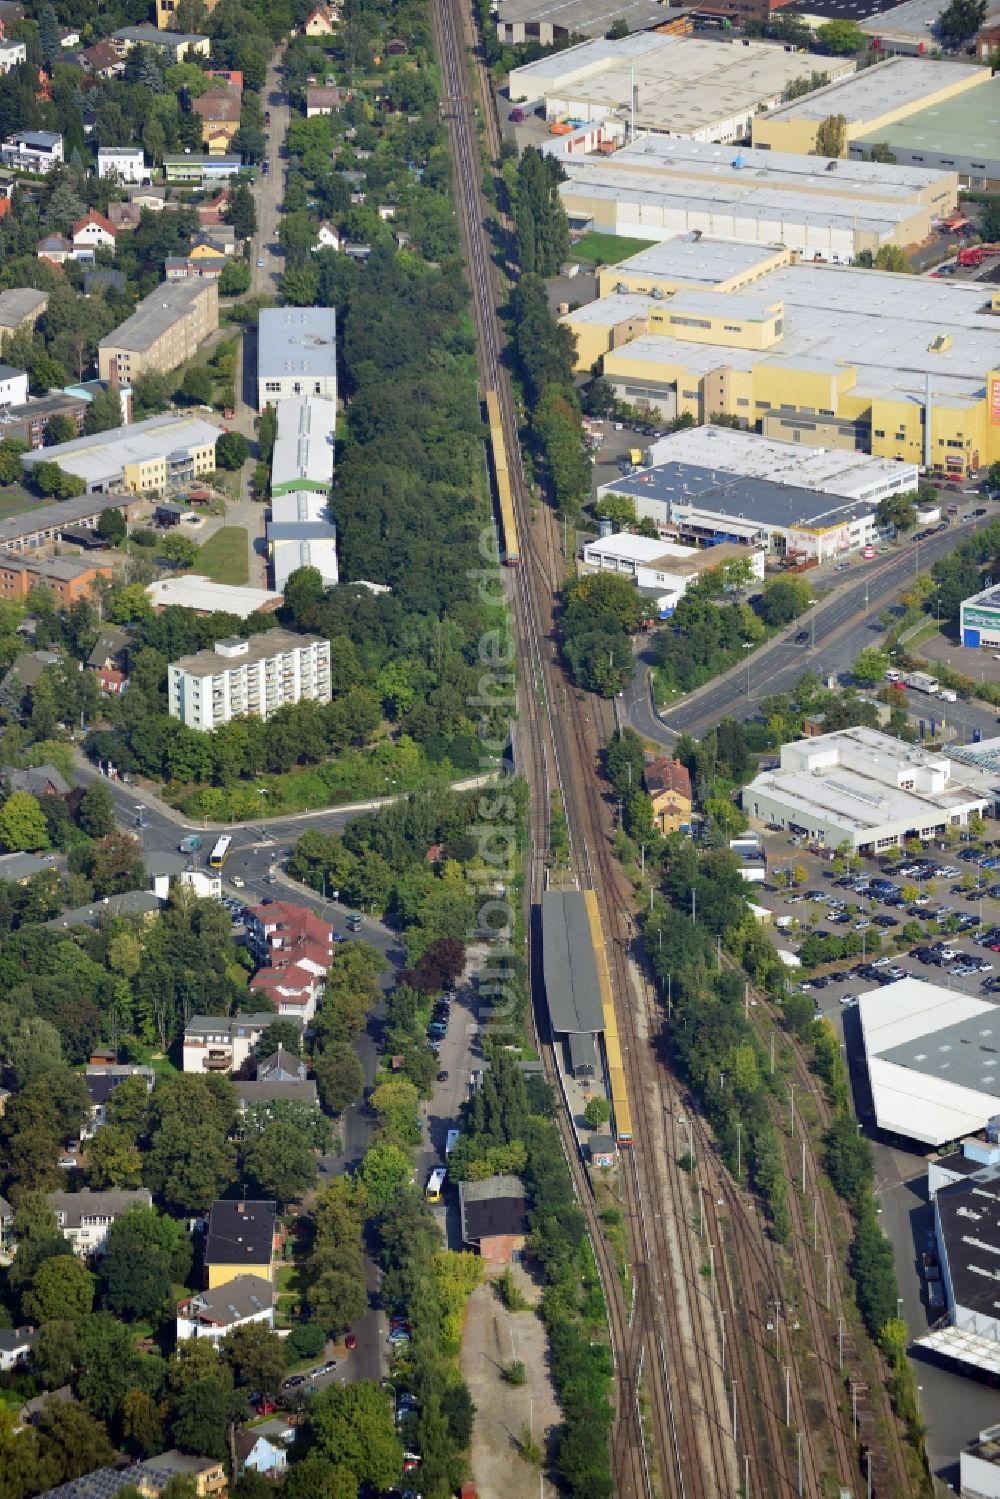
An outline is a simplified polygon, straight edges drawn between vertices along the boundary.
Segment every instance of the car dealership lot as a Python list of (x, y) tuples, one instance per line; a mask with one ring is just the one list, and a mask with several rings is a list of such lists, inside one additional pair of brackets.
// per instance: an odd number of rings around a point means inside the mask
[[(1000, 875), (972, 861), (970, 848), (934, 849), (900, 861), (907, 874), (864, 859), (853, 876), (833, 868), (834, 861), (791, 843), (787, 834), (764, 834), (768, 855), (768, 881), (753, 887), (753, 900), (774, 913), (770, 933), (777, 947), (798, 955), (808, 934), (841, 938), (852, 932), (857, 954), (788, 971), (790, 983), (804, 985), (822, 1014), (834, 1015), (853, 997), (908, 974), (972, 994), (993, 998), (1000, 990), (1000, 953), (978, 940), (1000, 925), (1000, 902), (990, 889), (1000, 892)], [(807, 878), (782, 890), (774, 878), (784, 869), (792, 880), (797, 867)], [(960, 887), (966, 873), (979, 877), (978, 890), (969, 893)], [(904, 903), (902, 889), (916, 889), (916, 898)], [(990, 848), (986, 856), (990, 864), (997, 851)], [(1000, 930), (994, 939), (1000, 949)]]

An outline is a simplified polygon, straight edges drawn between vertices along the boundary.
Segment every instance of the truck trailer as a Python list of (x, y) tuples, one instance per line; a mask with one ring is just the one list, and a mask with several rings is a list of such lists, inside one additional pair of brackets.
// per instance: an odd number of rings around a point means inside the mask
[(939, 684), (936, 678), (928, 673), (920, 671), (916, 671), (905, 675), (905, 684), (907, 688), (930, 695), (936, 695), (939, 690)]

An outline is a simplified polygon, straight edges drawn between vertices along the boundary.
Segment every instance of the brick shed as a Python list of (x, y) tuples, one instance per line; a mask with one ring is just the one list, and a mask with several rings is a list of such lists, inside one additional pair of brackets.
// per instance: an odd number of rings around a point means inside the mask
[(500, 1175), (480, 1181), (462, 1181), (458, 1182), (463, 1244), (478, 1252), (488, 1265), (505, 1266), (521, 1259), (528, 1231), (527, 1213), (524, 1186), (516, 1176)]

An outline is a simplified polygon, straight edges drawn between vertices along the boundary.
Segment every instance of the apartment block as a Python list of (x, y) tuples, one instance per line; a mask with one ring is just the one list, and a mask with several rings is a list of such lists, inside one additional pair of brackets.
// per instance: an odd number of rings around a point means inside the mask
[(212, 650), (205, 650), (170, 664), (168, 671), (168, 705), (170, 715), (197, 731), (209, 731), (239, 716), (252, 715), (266, 719), (283, 706), (305, 700), (324, 702), (331, 701), (331, 674), (330, 641), (314, 636), (303, 636), (277, 629), (249, 640), (231, 636), (217, 642)]
[(218, 287), (213, 281), (199, 279), (162, 284), (140, 303), (130, 318), (100, 341), (98, 348), (100, 379), (110, 380), (113, 366), (121, 383), (127, 383), (146, 372), (168, 373), (195, 355), (201, 342), (219, 326)]
[(0, 598), (24, 599), (37, 586), (50, 588), (58, 605), (64, 607), (92, 595), (100, 578), (112, 581), (113, 567), (68, 557), (23, 561), (0, 555)]

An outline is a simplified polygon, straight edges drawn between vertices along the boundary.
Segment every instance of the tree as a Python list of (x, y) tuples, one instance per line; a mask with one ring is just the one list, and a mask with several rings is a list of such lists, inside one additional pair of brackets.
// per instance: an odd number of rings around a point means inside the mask
[(77, 1402), (51, 1402), (45, 1403), (36, 1423), (40, 1470), (47, 1475), (46, 1481), (68, 1482), (113, 1463), (116, 1455), (105, 1426)]
[(45, 496), (50, 496), (60, 499), (67, 499), (83, 492), (86, 486), (83, 479), (63, 471), (57, 463), (50, 459), (37, 465), (33, 470), (32, 475), (39, 492)]
[(248, 185), (240, 182), (231, 190), (226, 213), (227, 222), (232, 226), (237, 239), (247, 239), (257, 232), (257, 221), (253, 196)]
[(106, 1190), (114, 1188), (131, 1189), (142, 1186), (142, 1162), (136, 1145), (122, 1129), (107, 1123), (95, 1136), (88, 1149), (87, 1162), (87, 1176), (88, 1186), (96, 1190)]
[(286, 1366), (282, 1341), (271, 1328), (261, 1323), (251, 1323), (232, 1329), (221, 1342), (221, 1353), (231, 1367), (236, 1385), (259, 1391), (266, 1396), (275, 1396), (280, 1389)]
[(53, 5), (46, 3), (42, 9), (38, 22), (38, 35), (43, 59), (50, 68), (61, 52), (61, 39), (57, 17)]
[(813, 603), (813, 592), (807, 580), (797, 577), (773, 579), (765, 583), (759, 607), (760, 617), (770, 626), (779, 626), (790, 622), (803, 613)]
[(121, 426), (122, 422), (121, 399), (116, 388), (110, 387), (99, 392), (89, 403), (84, 419), (84, 432), (89, 435), (104, 432)]
[(304, 566), (293, 571), (288, 577), (285, 587), (285, 607), (290, 610), (293, 618), (297, 623), (303, 623), (323, 599), (325, 588), (322, 575), (318, 568), (310, 566)]
[(978, 32), (983, 25), (988, 9), (987, 0), (953, 0), (939, 16), (935, 29), (938, 37), (945, 47), (957, 48)]
[(315, 1181), (316, 1163), (314, 1152), (293, 1125), (277, 1121), (270, 1124), (255, 1137), (247, 1141), (243, 1153), (243, 1167), (255, 1181), (265, 1197), (273, 1197), (284, 1203), (301, 1197)]
[(413, 1169), (409, 1154), (402, 1147), (390, 1142), (383, 1144), (373, 1144), (367, 1151), (359, 1169), (359, 1174), (365, 1188), (371, 1212), (376, 1215), (384, 1211), (396, 1198), (401, 1190), (412, 1180)]
[(168, 1381), (174, 1404), (173, 1439), (181, 1450), (222, 1459), (226, 1455), (228, 1426), (233, 1416), (245, 1408), (244, 1398), (235, 1393), (231, 1366), (207, 1340), (189, 1339), (179, 1344), (169, 1366)]
[(100, 838), (111, 832), (115, 826), (115, 809), (111, 793), (103, 782), (95, 780), (87, 788), (80, 800), (77, 816), (78, 826), (91, 838)]
[(55, 446), (62, 443), (73, 440), (78, 436), (77, 424), (73, 419), (64, 413), (57, 412), (49, 418), (46, 424), (45, 446)]
[(214, 390), (214, 381), (211, 371), (205, 366), (192, 366), (185, 372), (180, 389), (180, 394), (186, 400), (196, 404), (206, 405), (211, 402)]
[(126, 540), (128, 532), (125, 519), (121, 511), (114, 507), (110, 507), (103, 511), (98, 521), (97, 532), (100, 538), (109, 546), (116, 547)]
[(391, 1400), (379, 1386), (370, 1381), (360, 1381), (350, 1386), (331, 1385), (315, 1396), (308, 1408), (307, 1424), (310, 1450), (320, 1457), (349, 1469), (356, 1485), (366, 1484), (387, 1489), (397, 1483), (401, 1472), (402, 1452), (395, 1432)]
[(590, 1128), (595, 1130), (607, 1123), (611, 1116), (611, 1109), (607, 1099), (600, 1095), (594, 1095), (588, 1102), (584, 1111), (584, 1120)]
[(840, 158), (845, 154), (847, 137), (845, 116), (841, 114), (827, 116), (819, 124), (817, 128), (815, 155), (823, 157)]
[(846, 55), (866, 49), (870, 44), (870, 39), (853, 20), (835, 20), (820, 25), (816, 31), (816, 38), (825, 53), (832, 55)]
[(94, 844), (87, 872), (94, 885), (95, 894), (100, 898), (142, 887), (145, 883), (145, 870), (142, 857), (141, 847), (135, 838), (128, 834), (111, 832)]
[(235, 431), (224, 431), (219, 438), (216, 447), (216, 463), (218, 468), (231, 471), (240, 469), (249, 455), (249, 442), (243, 434)]
[(192, 538), (181, 534), (173, 533), (166, 538), (161, 547), (161, 552), (164, 557), (180, 568), (189, 568), (194, 565), (199, 554), (200, 548)]
[(19, 791), (11, 794), (0, 810), (0, 841), (7, 850), (14, 852), (35, 852), (49, 847), (49, 839), (46, 821), (37, 798), (27, 792)]
[(87, 1315), (92, 1310), (95, 1285), (94, 1277), (77, 1257), (63, 1255), (44, 1260), (35, 1274), (31, 1288), (25, 1295), (22, 1303), (25, 1314), (39, 1324), (57, 1320), (73, 1320)]
[(251, 269), (249, 263), (241, 257), (229, 257), (224, 266), (218, 283), (220, 295), (227, 296), (237, 296), (249, 291), (251, 283)]
[(23, 469), (20, 459), (21, 454), (29, 450), (27, 443), (15, 438), (4, 438), (0, 443), (0, 484), (7, 485), (20, 481), (23, 476)]
[(865, 647), (856, 658), (852, 667), (852, 677), (861, 685), (870, 687), (882, 682), (889, 667), (889, 657), (885, 652), (875, 647)]
[(358, 1098), (364, 1085), (364, 1072), (353, 1046), (346, 1042), (332, 1041), (313, 1057), (313, 1069), (320, 1098), (324, 1107), (334, 1114), (340, 1114)]

